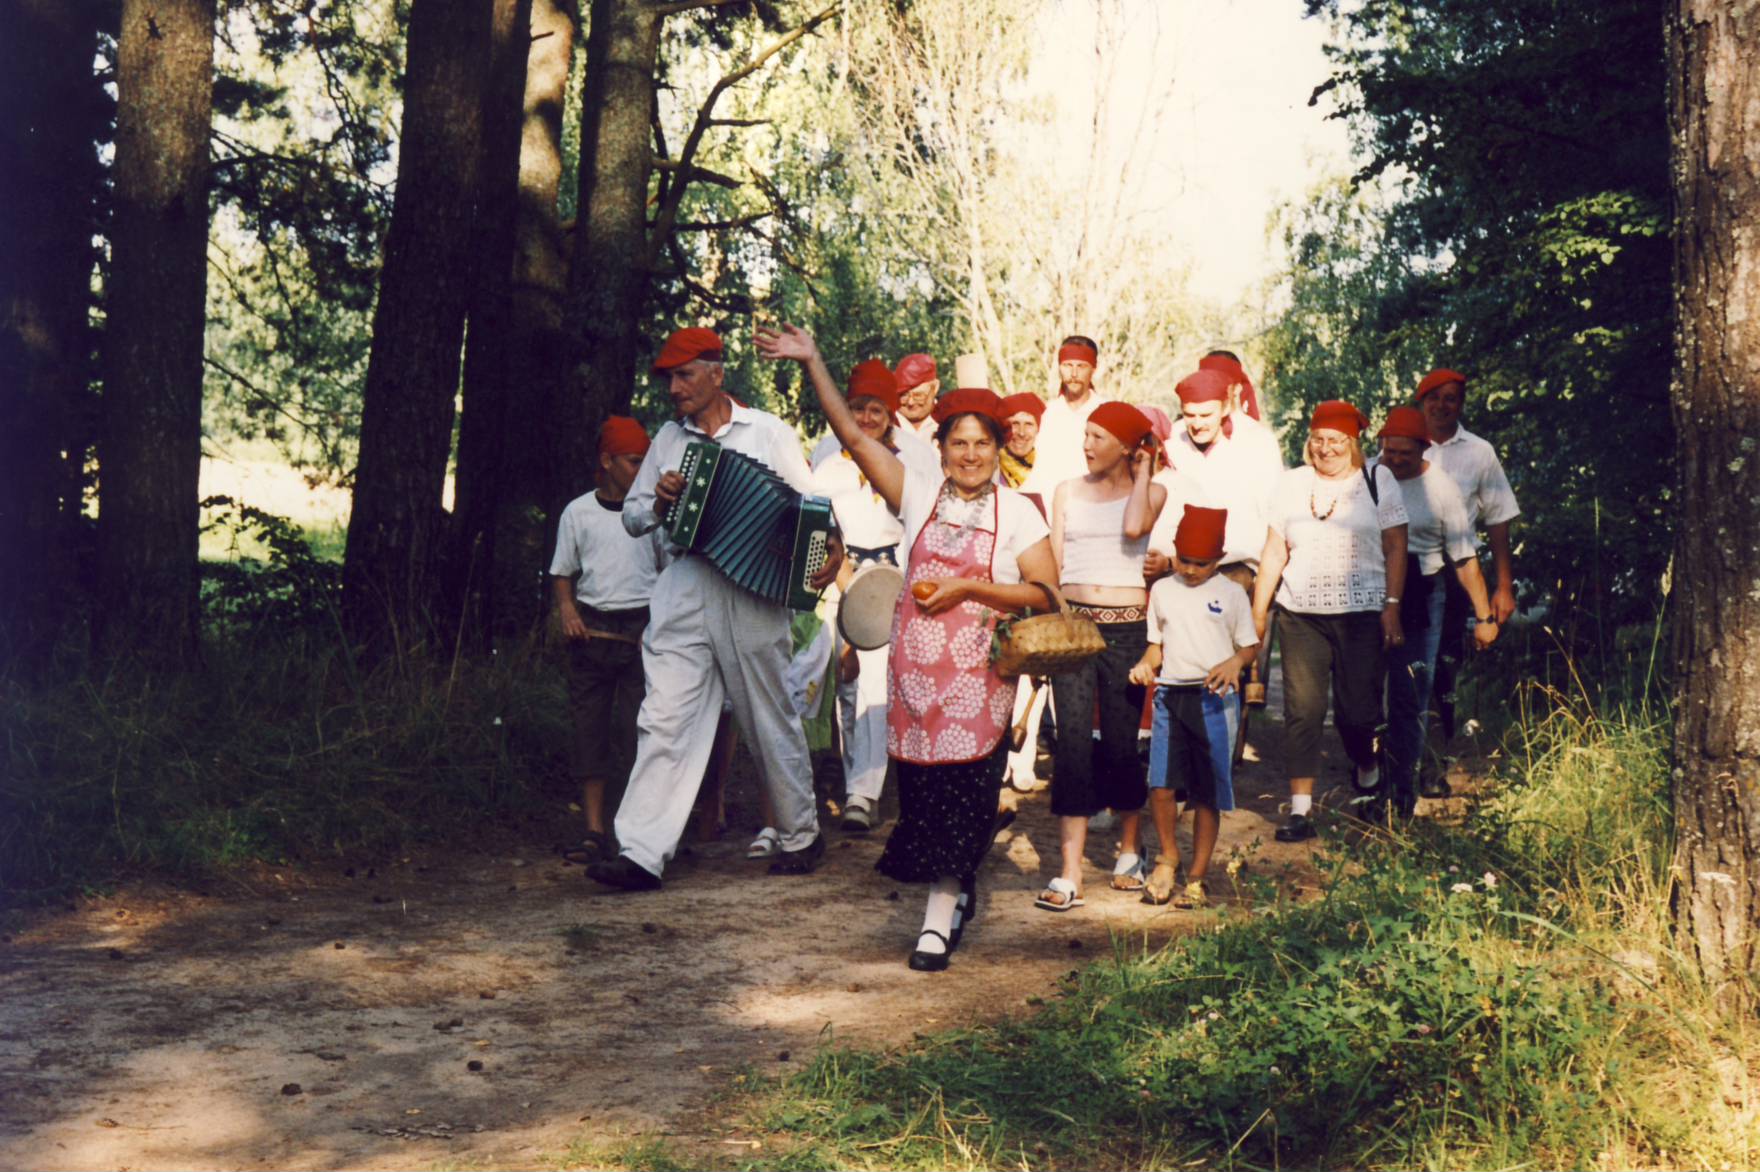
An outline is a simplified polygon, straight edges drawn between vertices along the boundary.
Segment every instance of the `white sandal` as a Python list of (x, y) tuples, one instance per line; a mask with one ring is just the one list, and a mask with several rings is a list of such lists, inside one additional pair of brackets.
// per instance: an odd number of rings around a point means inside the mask
[(747, 859), (763, 859), (772, 857), (780, 851), (780, 839), (778, 831), (772, 827), (764, 827), (749, 845), (746, 854)]
[[(1035, 907), (1052, 912), (1065, 912), (1085, 905), (1085, 901), (1077, 891), (1075, 884), (1062, 876), (1053, 877), (1047, 884), (1044, 893), (1035, 899)], [(1061, 901), (1050, 899), (1051, 895), (1061, 896)]]
[(1145, 884), (1146, 862), (1140, 854), (1133, 852), (1119, 854), (1112, 872), (1111, 886), (1114, 890), (1132, 892), (1143, 891)]

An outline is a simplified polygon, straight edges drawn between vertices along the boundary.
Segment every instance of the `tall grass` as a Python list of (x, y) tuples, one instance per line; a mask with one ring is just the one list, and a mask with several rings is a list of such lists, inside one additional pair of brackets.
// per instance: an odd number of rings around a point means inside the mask
[(1339, 853), (1321, 899), (1236, 908), (1212, 931), (1145, 954), (1121, 954), (1068, 982), (1052, 1005), (1030, 1019), (936, 1036), (891, 1054), (831, 1051), (761, 1102), (754, 1121), (788, 1137), (787, 1152), (749, 1167), (960, 1168), (1021, 1167), (1751, 1167), (1760, 1152), (1759, 1102), (1748, 1084), (1760, 1050), (1746, 1023), (1721, 1018), (1668, 936), (1667, 724), (1656, 705), (1600, 703), (1537, 688), (1525, 693), (1492, 794), (1461, 828), (1419, 824), (1410, 835), (1364, 837)]

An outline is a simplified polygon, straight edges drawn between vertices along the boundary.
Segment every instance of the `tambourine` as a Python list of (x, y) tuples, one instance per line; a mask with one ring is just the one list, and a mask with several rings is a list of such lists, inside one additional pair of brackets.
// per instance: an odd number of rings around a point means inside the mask
[(839, 602), (837, 620), (838, 631), (846, 643), (860, 650), (873, 650), (887, 645), (899, 596), (904, 586), (904, 575), (897, 566), (884, 562), (870, 562), (856, 571)]

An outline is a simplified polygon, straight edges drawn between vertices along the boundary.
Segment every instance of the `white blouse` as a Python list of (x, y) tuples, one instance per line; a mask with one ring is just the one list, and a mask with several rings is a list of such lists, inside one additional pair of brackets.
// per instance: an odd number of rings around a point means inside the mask
[(1298, 613), (1333, 614), (1381, 610), (1386, 591), (1385, 556), (1380, 540), (1383, 531), (1409, 522), (1399, 483), (1387, 469), (1373, 466), (1379, 504), (1370, 497), (1365, 470), (1355, 470), (1341, 480), (1324, 480), (1309, 466), (1287, 470), (1280, 482), (1269, 512), (1269, 528), (1283, 536), (1290, 550), (1278, 589), (1277, 602)]
[[(1019, 556), (1050, 534), (1046, 522), (1032, 502), (1011, 488), (995, 487), (994, 492), (970, 501), (950, 496), (943, 508), (942, 519), (953, 524), (970, 524), (988, 531), (994, 518), (996, 533), (991, 573), (993, 582), (1003, 585), (1019, 584), (1023, 580), (1018, 563)], [(935, 515), (945, 481), (944, 475), (907, 464), (899, 511), (904, 531), (900, 546), (901, 560), (908, 562), (920, 533)]]

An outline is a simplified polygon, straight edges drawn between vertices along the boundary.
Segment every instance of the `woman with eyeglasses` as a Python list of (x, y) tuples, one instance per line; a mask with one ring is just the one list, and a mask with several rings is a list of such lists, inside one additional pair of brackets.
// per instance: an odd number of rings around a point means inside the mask
[(1274, 836), (1281, 842), (1313, 839), (1312, 805), (1329, 691), (1336, 725), (1352, 769), (1352, 780), (1363, 805), (1376, 802), (1381, 789), (1374, 734), (1381, 721), (1386, 652), (1404, 643), (1400, 607), (1406, 572), (1407, 514), (1400, 488), (1389, 469), (1366, 467), (1358, 436), (1369, 420), (1351, 404), (1335, 400), (1319, 404), (1312, 415), (1301, 467), (1285, 472), (1269, 509), (1269, 529), (1252, 598), (1255, 626), (1263, 639), (1274, 604), (1278, 611), (1284, 692), (1286, 765), (1291, 796), (1289, 816)]

